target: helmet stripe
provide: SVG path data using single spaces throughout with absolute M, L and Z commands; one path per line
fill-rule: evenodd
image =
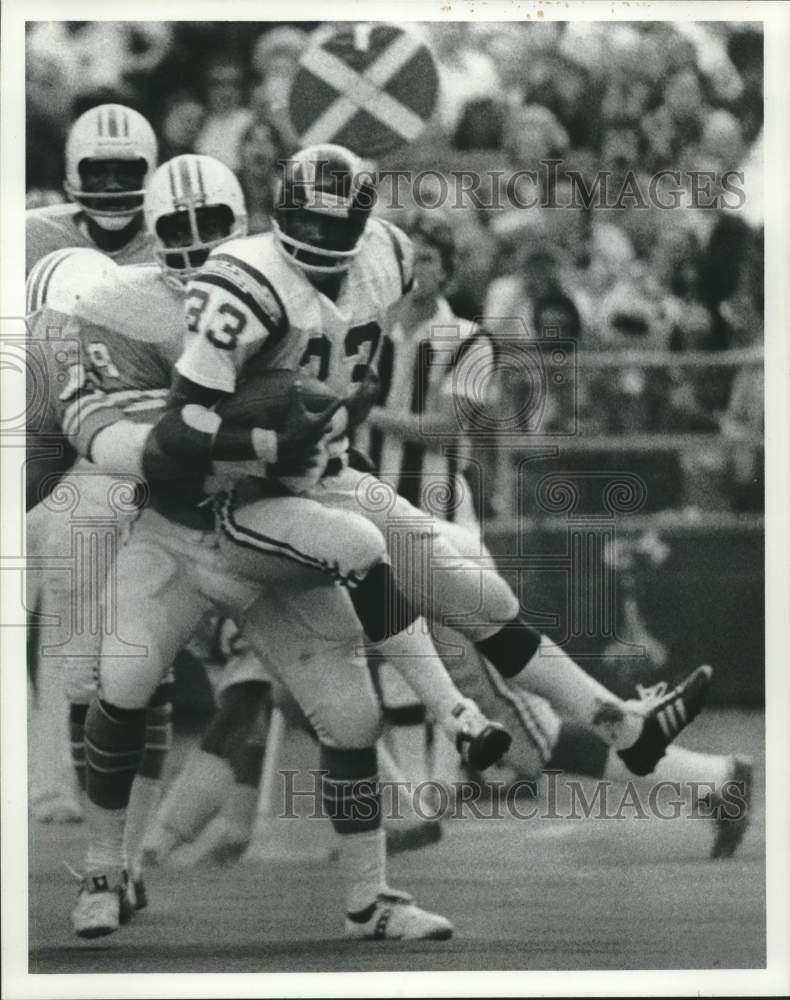
M 182 159 L 179 164 L 180 172 L 180 177 L 184 198 L 189 200 L 193 195 L 193 189 L 192 180 L 189 169 L 189 161 L 185 159 Z
M 177 192 L 174 167 L 171 161 L 168 165 L 168 174 L 170 183 L 171 191 L 174 203 L 178 200 Z
M 124 137 L 128 137 L 130 133 L 129 117 L 125 108 L 123 108 L 122 113 L 123 133 Z
M 196 159 L 195 164 L 197 176 L 198 196 L 205 200 L 205 189 L 202 171 L 202 167 L 200 159 Z
M 103 108 L 99 107 L 97 110 L 97 132 L 100 137 L 103 137 L 104 131 Z
M 26 306 L 28 315 L 37 311 L 46 303 L 46 296 L 51 278 L 60 263 L 79 250 L 76 248 L 64 248 L 45 257 L 34 266 L 28 278 L 28 289 Z
M 118 126 L 115 109 L 114 105 L 107 108 L 108 124 L 108 133 L 110 137 L 115 138 L 118 136 Z

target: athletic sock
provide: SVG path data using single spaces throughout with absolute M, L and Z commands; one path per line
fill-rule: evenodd
M 96 698 L 90 703 L 85 722 L 86 772 L 87 795 L 89 804 L 86 810 L 89 838 L 86 860 L 88 868 L 107 866 L 119 867 L 124 865 L 123 842 L 124 823 L 132 785 L 144 751 L 145 709 L 122 709 Z
M 72 762 L 80 790 L 85 792 L 86 788 L 85 734 L 85 722 L 89 704 L 70 703 L 69 709 L 70 749 Z
M 546 698 L 561 716 L 569 717 L 591 730 L 608 744 L 620 750 L 632 746 L 640 736 L 643 725 L 643 716 L 633 707 L 619 699 L 584 671 L 554 643 L 543 635 L 538 647 L 519 672 L 512 676 L 511 682 Z M 482 649 L 490 640 L 476 644 Z
M 344 885 L 346 912 L 351 918 L 363 922 L 370 918 L 370 910 L 379 894 L 386 890 L 386 839 L 384 831 L 380 829 L 339 837 L 339 863 Z
M 444 664 L 438 654 L 431 637 L 425 626 L 425 620 L 421 618 L 414 623 L 414 627 L 387 638 L 377 644 L 377 648 L 416 695 L 418 700 L 428 709 L 439 724 L 453 728 L 453 710 L 467 701 L 450 677 Z

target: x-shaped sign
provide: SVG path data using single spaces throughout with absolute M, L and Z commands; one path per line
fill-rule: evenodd
M 406 32 L 401 32 L 362 74 L 320 45 L 308 50 L 301 61 L 301 66 L 323 82 L 339 92 L 337 99 L 330 104 L 300 137 L 305 145 L 326 141 L 337 134 L 360 109 L 365 111 L 407 141 L 415 139 L 425 127 L 425 119 L 383 89 L 423 46 L 419 39 Z

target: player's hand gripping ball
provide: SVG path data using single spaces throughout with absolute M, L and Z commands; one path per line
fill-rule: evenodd
M 216 410 L 225 422 L 248 428 L 261 428 L 275 431 L 277 435 L 277 462 L 271 471 L 278 476 L 299 476 L 313 468 L 321 459 L 320 441 L 330 431 L 333 418 L 345 401 L 330 388 L 314 377 L 289 370 L 277 369 L 256 369 L 253 364 L 245 374 L 234 395 L 217 403 Z

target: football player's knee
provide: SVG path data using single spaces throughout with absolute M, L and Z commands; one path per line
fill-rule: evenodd
M 361 749 L 375 745 L 381 734 L 382 726 L 381 711 L 376 697 L 360 697 L 359 693 L 352 690 L 347 697 L 336 699 L 323 707 L 319 718 L 314 719 L 316 730 L 322 743 L 328 746 L 343 749 Z
M 336 531 L 334 537 L 339 543 L 340 553 L 338 563 L 341 576 L 345 579 L 351 576 L 362 578 L 375 566 L 386 558 L 386 544 L 383 533 L 372 523 L 361 516 L 337 513 L 335 527 Z
M 99 674 L 99 694 L 102 699 L 122 709 L 145 709 L 159 684 L 164 671 L 156 657 L 147 657 L 114 657 L 105 659 L 100 663 Z
M 98 674 L 98 660 L 77 658 L 67 658 L 65 665 L 65 684 L 66 696 L 71 704 L 88 704 L 96 691 Z
M 483 614 L 486 620 L 501 622 L 511 621 L 518 615 L 520 608 L 518 599 L 508 584 L 499 573 L 491 571 L 481 571 Z

